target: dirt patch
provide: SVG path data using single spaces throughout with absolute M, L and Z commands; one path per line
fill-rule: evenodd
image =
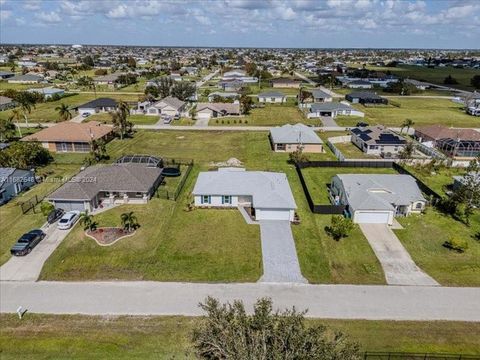
M 216 162 L 218 163 L 212 162 L 211 161 L 210 166 L 217 167 L 240 167 L 244 164 L 241 161 L 236 158 L 231 158 L 224 162 Z
M 131 236 L 135 234 L 135 231 L 128 231 L 121 228 L 115 227 L 111 227 L 107 228 L 98 228 L 97 230 L 91 231 L 89 230 L 85 232 L 86 235 L 96 241 L 98 245 L 104 246 L 108 246 L 113 244 L 119 240 L 125 237 Z

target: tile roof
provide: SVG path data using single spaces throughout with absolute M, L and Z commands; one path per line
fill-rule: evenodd
M 50 127 L 45 128 L 35 134 L 29 135 L 21 139 L 23 141 L 57 142 L 88 142 L 102 138 L 113 131 L 112 126 L 103 125 L 95 121 L 91 121 L 87 123 L 78 123 L 67 121 L 65 121 Z
M 425 135 L 432 138 L 436 140 L 447 138 L 457 139 L 462 140 L 467 140 L 480 141 L 480 132 L 473 129 L 459 128 L 449 128 L 441 125 L 435 124 L 435 125 L 415 127 L 415 131 L 417 136 Z

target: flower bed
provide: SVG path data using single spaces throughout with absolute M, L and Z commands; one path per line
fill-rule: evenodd
M 125 237 L 134 235 L 135 231 L 128 231 L 118 227 L 107 227 L 105 228 L 99 228 L 93 231 L 88 230 L 85 233 L 87 236 L 95 240 L 99 245 L 104 246 L 108 246 L 113 244 L 117 241 Z

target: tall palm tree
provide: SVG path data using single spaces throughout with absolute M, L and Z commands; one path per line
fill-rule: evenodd
M 407 134 L 408 134 L 410 127 L 414 125 L 415 124 L 413 120 L 411 119 L 407 119 L 403 122 L 401 130 L 401 134 L 402 133 L 404 128 L 407 128 Z
M 27 126 L 28 128 L 28 119 L 27 114 L 31 114 L 32 108 L 36 108 L 34 99 L 29 93 L 25 92 L 20 92 L 16 99 L 17 103 L 19 103 L 21 110 L 22 110 L 24 119 Z
M 124 136 L 131 132 L 133 124 L 127 120 L 129 113 L 129 109 L 128 105 L 123 101 L 119 101 L 117 111 L 111 113 L 112 122 L 114 126 L 116 132 L 120 135 L 120 139 L 123 140 Z
M 139 226 L 136 216 L 135 217 L 133 210 L 132 212 L 122 213 L 121 216 L 121 220 L 122 226 L 125 230 L 129 231 L 134 230 Z
M 54 109 L 59 113 L 59 120 L 62 121 L 70 120 L 72 118 L 72 114 L 67 104 L 62 103 Z
M 9 116 L 9 120 L 13 122 L 14 120 L 16 123 L 16 124 L 19 134 L 20 137 L 22 137 L 22 133 L 19 124 L 19 122 L 23 117 L 22 111 L 19 109 L 13 109 L 11 115 Z

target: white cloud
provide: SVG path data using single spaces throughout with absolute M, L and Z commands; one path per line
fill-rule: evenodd
M 48 24 L 60 23 L 62 20 L 58 13 L 54 11 L 50 11 L 52 12 L 41 12 L 35 15 L 35 17 L 43 23 L 50 23 Z
M 12 13 L 12 11 L 10 10 L 0 10 L 0 21 L 4 21 L 11 17 Z
M 41 1 L 39 0 L 28 0 L 23 3 L 23 8 L 26 10 L 37 10 L 41 9 Z

